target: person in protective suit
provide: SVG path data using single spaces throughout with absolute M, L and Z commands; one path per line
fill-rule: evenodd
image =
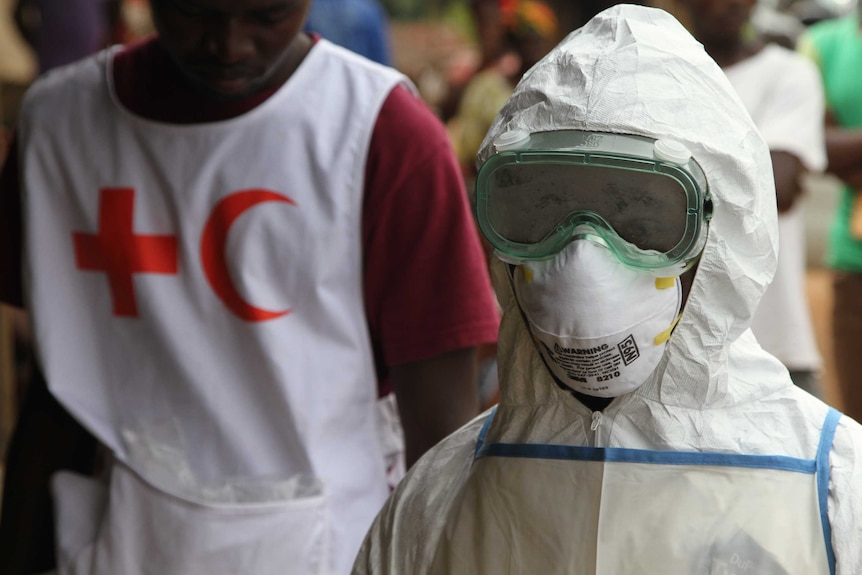
M 776 204 L 769 151 L 720 69 L 673 16 L 656 9 L 621 5 L 605 11 L 573 33 L 525 75 L 491 128 L 480 150 L 475 205 L 479 228 L 496 250 L 491 272 L 504 314 L 499 337 L 500 402 L 497 407 L 446 438 L 418 462 L 386 503 L 365 539 L 353 573 L 395 574 L 558 573 L 581 575 L 862 574 L 862 426 L 794 386 L 779 361 L 761 349 L 748 327 L 757 303 L 774 274 L 777 248 Z

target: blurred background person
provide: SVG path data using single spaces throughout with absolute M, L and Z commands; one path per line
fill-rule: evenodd
M 475 15 L 482 19 L 479 29 L 495 21 L 500 28 L 499 36 L 488 29 L 479 36 L 484 39 L 483 58 L 496 54 L 496 59 L 475 75 L 466 86 L 460 100 L 457 115 L 446 124 L 466 183 L 468 194 L 473 195 L 473 182 L 476 173 L 475 158 L 483 139 L 499 110 L 512 93 L 521 76 L 554 47 L 560 38 L 559 22 L 553 9 L 547 4 L 538 0 L 517 0 L 511 1 L 480 0 L 473 2 Z M 496 344 L 483 346 L 479 351 L 479 388 L 481 405 L 486 408 L 496 403 L 498 398 L 496 362 Z M 490 257 L 490 245 L 480 236 L 486 256 Z M 492 17 L 492 4 L 496 5 L 497 17 Z M 498 38 L 503 43 L 496 45 Z
M 843 183 L 840 199 L 830 230 L 827 261 L 833 272 L 833 298 L 832 331 L 836 373 L 845 413 L 855 418 L 862 418 L 862 385 L 859 381 L 859 358 L 862 351 L 862 198 L 859 191 L 862 187 L 862 107 L 859 103 L 862 95 L 862 77 L 858 72 L 862 64 L 862 33 L 860 29 L 859 8 L 841 19 L 831 19 L 813 25 L 801 39 L 799 49 L 813 60 L 819 69 L 825 93 L 827 111 L 825 133 L 829 172 L 840 178 Z
M 820 396 L 819 374 L 821 362 L 806 298 L 805 270 L 806 260 L 804 215 L 799 201 L 802 191 L 800 180 L 806 170 L 821 171 L 826 163 L 823 136 L 823 96 L 816 68 L 803 56 L 776 44 L 763 42 L 749 25 L 757 0 L 686 0 L 694 34 L 726 74 L 770 149 L 777 199 L 780 247 L 777 271 L 754 316 L 751 327 L 761 345 L 780 360 L 789 370 L 793 383 L 816 396 Z
M 121 0 L 18 0 L 15 9 L 15 20 L 23 37 L 34 51 L 37 60 L 40 73 L 59 66 L 78 60 L 120 40 L 121 32 L 120 20 L 121 10 Z
M 499 2 L 500 17 L 499 24 L 502 28 L 503 48 L 496 59 L 472 78 L 466 87 L 460 101 L 457 115 L 448 123 L 455 150 L 468 184 L 468 192 L 475 173 L 475 157 L 480 145 L 499 110 L 511 94 L 522 75 L 545 55 L 560 39 L 559 22 L 553 9 L 547 4 L 539 0 L 514 0 Z
M 384 65 L 391 65 L 389 29 L 388 17 L 382 6 L 375 0 L 313 0 L 306 25 L 306 31 L 316 33 L 332 42 Z
M 503 23 L 503 18 L 501 6 L 504 0 L 470 0 L 470 9 L 475 27 L 480 58 L 478 70 L 482 70 L 494 64 L 503 54 L 506 48 L 505 42 L 506 29 Z

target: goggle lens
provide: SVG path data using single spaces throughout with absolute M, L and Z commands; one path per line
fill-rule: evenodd
M 685 190 L 676 179 L 660 172 L 635 171 L 591 165 L 540 163 L 521 163 L 500 166 L 491 176 L 487 190 L 487 207 L 488 223 L 498 235 L 511 242 L 522 244 L 539 244 L 558 228 L 576 225 L 579 220 L 604 223 L 621 238 L 640 249 L 668 253 L 685 238 L 687 224 L 688 202 Z

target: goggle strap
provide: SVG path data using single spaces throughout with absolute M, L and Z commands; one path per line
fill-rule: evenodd
M 527 260 L 508 255 L 500 250 L 495 248 L 493 251 L 493 255 L 505 263 L 515 266 L 519 266 Z

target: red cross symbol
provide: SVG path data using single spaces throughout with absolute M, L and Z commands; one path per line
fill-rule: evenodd
M 106 272 L 112 298 L 114 315 L 136 317 L 138 313 L 133 281 L 134 273 L 155 273 L 176 275 L 178 271 L 177 236 L 157 235 L 135 235 L 133 229 L 133 219 L 135 190 L 130 188 L 105 188 L 100 190 L 99 219 L 99 234 L 72 232 L 77 266 L 81 270 Z

